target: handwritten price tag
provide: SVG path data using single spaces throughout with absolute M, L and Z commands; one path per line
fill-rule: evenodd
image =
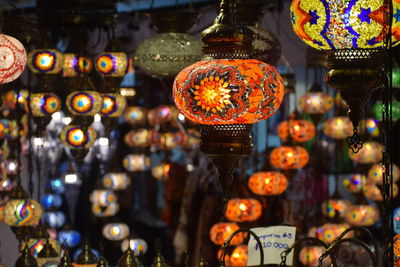
M 250 229 L 260 238 L 262 244 L 262 248 L 260 248 L 253 236 L 250 237 L 248 245 L 248 261 L 247 266 L 258 266 L 260 263 L 260 249 L 263 249 L 264 253 L 264 264 L 281 264 L 281 259 L 280 254 L 287 248 L 295 242 L 295 238 L 296 228 L 291 226 L 273 226 L 269 227 L 262 227 Z M 287 257 L 286 265 L 292 265 L 293 259 L 293 250 Z

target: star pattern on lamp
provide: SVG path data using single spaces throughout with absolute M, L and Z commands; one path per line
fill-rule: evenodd
M 361 7 L 361 12 L 358 16 L 360 20 L 361 23 L 364 22 L 368 23 L 369 25 L 371 21 L 371 18 L 369 16 L 371 13 L 371 8 L 366 8 L 368 9 L 362 8 Z

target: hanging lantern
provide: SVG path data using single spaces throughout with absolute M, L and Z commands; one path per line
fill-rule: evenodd
M 340 224 L 326 223 L 321 227 L 317 229 L 317 238 L 328 244 L 331 243 L 338 237 L 348 228 L 350 227 L 349 225 L 345 224 Z M 349 238 L 353 236 L 353 233 L 348 233 L 350 234 L 346 234 L 346 238 Z
M 384 166 L 382 163 L 376 164 L 372 165 L 372 166 L 368 172 L 368 176 L 367 177 L 370 182 L 375 183 L 379 185 L 382 185 L 383 183 L 383 174 Z M 400 176 L 400 171 L 399 167 L 395 164 L 392 164 L 392 178 L 394 183 L 395 183 L 399 180 Z
M 382 150 L 383 148 L 381 144 L 377 142 L 369 141 L 364 143 L 362 149 L 360 149 L 357 153 L 352 151 L 353 150 L 349 149 L 349 153 L 350 159 L 357 163 L 362 164 L 371 164 L 376 163 L 382 160 Z
M 43 248 L 38 255 L 36 259 L 38 264 L 38 267 L 42 267 L 57 266 L 60 260 L 60 256 L 58 252 L 54 249 L 49 240 L 46 240 L 46 241 Z
M 146 253 L 148 249 L 148 246 L 144 239 L 136 238 L 134 239 L 126 239 L 122 241 L 121 245 L 121 249 L 123 252 L 127 250 L 128 248 L 128 247 L 133 251 L 135 255 L 142 255 Z
M 50 212 L 45 212 L 43 215 L 43 222 L 44 222 L 51 228 L 58 229 L 64 226 L 64 225 L 66 221 L 66 217 L 64 213 L 60 211 L 52 211 Z
M 162 105 L 154 109 L 150 110 L 147 114 L 147 119 L 150 124 L 154 126 L 160 124 L 164 124 L 172 121 L 174 118 L 177 112 L 179 113 L 176 108 L 172 106 Z
M 140 129 L 136 130 L 133 130 L 127 133 L 124 137 L 124 142 L 129 146 L 134 148 L 139 147 L 148 147 L 150 144 L 150 131 L 146 129 Z
M 30 99 L 30 106 L 32 113 L 33 116 L 43 117 L 44 116 L 50 116 L 54 113 L 60 110 L 61 106 L 61 102 L 60 98 L 56 95 L 51 93 L 38 93 L 34 94 L 31 94 Z
M 337 2 L 328 2 L 309 0 L 293 0 L 291 7 L 291 20 L 294 31 L 305 43 L 319 50 L 328 50 L 328 72 L 325 79 L 330 86 L 340 91 L 343 98 L 349 106 L 349 115 L 354 127 L 354 133 L 353 138 L 348 140 L 350 146 L 356 153 L 362 146 L 362 142 L 357 130 L 358 125 L 362 117 L 364 105 L 372 91 L 383 84 L 383 61 L 383 53 L 379 52 L 385 45 L 387 29 L 385 18 L 387 10 L 384 1 L 373 1 L 364 0 Z M 400 38 L 397 32 L 400 24 L 393 15 L 392 26 L 392 44 L 397 45 Z M 393 2 L 393 11 L 399 7 L 399 3 Z
M 103 226 L 102 233 L 105 238 L 112 241 L 118 241 L 122 240 L 128 236 L 130 231 L 128 225 L 124 223 L 110 223 Z
M 96 139 L 97 135 L 95 130 L 91 127 L 90 126 L 86 132 L 81 128 L 82 127 L 72 125 L 68 125 L 64 127 L 60 133 L 60 138 L 62 143 L 69 148 L 72 149 L 86 148 L 89 149 L 94 143 Z
M 324 247 L 314 246 L 306 246 L 301 249 L 299 255 L 299 260 L 303 266 L 310 267 L 317 267 L 319 262 L 318 261 L 320 257 L 324 251 Z M 325 267 L 325 261 L 324 263 L 323 267 L 324 265 Z
M 129 154 L 123 158 L 123 165 L 126 170 L 130 172 L 143 171 L 147 170 L 147 168 L 151 165 L 150 158 L 145 155 L 141 154 Z
M 249 154 L 252 148 L 250 131 L 251 124 L 270 117 L 277 111 L 282 101 L 284 93 L 283 81 L 278 72 L 274 67 L 257 60 L 249 59 L 249 53 L 248 49 L 251 38 L 248 29 L 236 23 L 234 5 L 229 1 L 221 1 L 219 14 L 212 25 L 202 33 L 203 50 L 206 55 L 205 59 L 190 66 L 181 71 L 175 79 L 172 94 L 175 105 L 182 114 L 191 121 L 201 124 L 201 141 L 200 149 L 211 158 L 218 169 L 222 186 L 226 189 L 227 181 L 241 158 Z
M 363 192 L 366 198 L 371 200 L 374 201 L 379 201 L 377 202 L 383 201 L 383 196 L 381 190 L 376 184 L 372 183 L 367 183 L 363 188 Z M 393 198 L 395 198 L 398 194 L 398 189 L 399 191 L 397 184 L 393 184 L 392 186 L 393 194 Z
M 350 204 L 348 200 L 342 199 L 334 199 L 332 198 L 325 201 L 322 204 L 322 211 L 323 215 L 330 219 L 338 218 L 342 218 L 345 216 L 347 209 L 348 208 Z
M 366 184 L 367 183 L 366 178 L 366 176 L 361 174 L 353 174 L 355 175 L 350 175 L 346 176 L 343 180 L 343 186 L 351 192 L 353 193 L 357 193 L 361 192 L 363 188 Z
M 325 135 L 334 139 L 340 139 L 338 140 L 344 139 L 352 134 L 353 130 L 352 128 L 352 124 L 349 118 L 348 117 L 340 116 L 336 116 L 326 120 L 323 125 L 323 131 Z
M 127 189 L 130 184 L 130 178 L 126 173 L 120 172 L 112 172 L 104 175 L 102 179 L 102 183 L 104 187 L 104 188 L 109 189 L 116 191 L 123 190 Z
M 245 267 L 247 266 L 248 254 L 248 246 L 246 245 L 240 245 L 235 247 L 229 258 L 229 266 L 236 267 Z
M 288 180 L 285 175 L 279 172 L 257 172 L 250 176 L 248 183 L 248 187 L 250 188 L 251 192 L 258 195 L 267 196 L 279 195 L 285 192 L 288 186 Z
M 186 11 L 164 11 L 162 12 L 152 12 L 150 15 L 153 24 L 159 33 L 153 37 L 145 40 L 138 46 L 134 58 L 137 65 L 141 70 L 149 75 L 159 77 L 174 77 L 183 69 L 188 66 L 201 59 L 202 56 L 201 45 L 198 40 L 186 33 L 191 28 L 198 17 L 198 13 Z
M 126 53 L 120 52 L 104 52 L 98 56 L 95 61 L 95 67 L 98 73 L 103 76 L 108 77 L 121 77 L 125 75 L 128 69 L 128 57 Z
M 379 100 L 372 106 L 372 110 L 371 110 L 374 117 L 380 121 L 382 121 L 382 114 L 384 107 L 383 103 Z M 392 113 L 392 117 L 393 121 L 397 121 L 400 117 L 400 101 L 396 100 L 397 99 L 392 99 L 391 109 Z
M 171 150 L 179 146 L 181 146 L 185 144 L 186 140 L 186 136 L 181 132 L 177 131 L 178 132 L 170 132 L 162 133 L 161 135 L 159 147 L 165 150 Z
M 271 165 L 277 168 L 285 170 L 297 169 L 302 168 L 308 163 L 309 157 L 307 150 L 299 146 L 281 146 L 276 148 L 271 152 L 270 157 L 270 161 Z
M 145 124 L 147 116 L 144 108 L 137 106 L 129 106 L 131 107 L 127 107 L 123 115 L 124 120 L 128 123 L 134 126 L 140 126 Z
M 235 231 L 240 229 L 240 227 L 235 223 L 228 223 L 220 222 L 222 223 L 218 223 L 214 224 L 210 230 L 209 235 L 210 235 L 210 239 L 214 244 L 219 245 L 223 245 L 224 243 Z M 239 233 L 233 237 L 230 243 L 230 245 L 236 245 L 240 244 L 244 241 L 245 235 L 244 233 Z
M 225 216 L 228 220 L 236 222 L 249 222 L 257 220 L 261 216 L 262 212 L 262 205 L 258 200 L 250 198 L 234 198 L 228 200 Z
M 187 129 L 186 132 L 185 142 L 183 146 L 186 149 L 196 149 L 199 147 L 200 141 L 200 133 L 197 129 L 191 128 L 189 129 Z
M 39 74 L 37 73 L 46 74 L 56 74 L 60 72 L 62 68 L 63 62 L 63 54 L 55 49 L 37 49 L 39 50 L 34 50 L 28 54 L 28 66 L 30 70 L 34 73 Z
M 169 177 L 171 168 L 171 164 L 169 163 L 162 163 L 153 167 L 152 166 L 151 172 L 152 176 L 158 180 L 163 181 L 167 181 Z
M 21 42 L 13 37 L 4 34 L 0 34 L 0 52 L 1 56 L 0 71 L 0 84 L 3 84 L 11 82 L 17 79 L 23 72 L 25 68 L 27 61 L 27 55 L 24 47 Z
M 316 133 L 316 129 L 313 123 L 309 121 L 305 120 L 295 119 L 289 119 L 289 120 L 281 122 L 278 126 L 277 132 L 279 137 L 283 140 L 281 141 L 286 141 L 288 138 L 289 135 L 293 140 L 293 141 L 301 143 L 306 142 L 310 140 L 314 137 Z
M 122 95 L 114 93 L 106 93 L 108 94 L 103 94 L 101 95 L 103 100 L 102 101 L 103 105 L 100 111 L 100 114 L 105 117 L 120 117 L 124 111 L 126 107 L 126 99 Z
M 119 210 L 119 204 L 117 203 L 112 203 L 106 206 L 101 206 L 101 205 L 97 203 L 93 203 L 92 206 L 92 213 L 97 217 L 101 217 L 99 218 L 105 217 L 109 217 L 113 216 L 117 214 Z
M 46 194 L 41 197 L 41 205 L 47 210 L 52 209 L 56 209 L 60 208 L 63 202 L 63 201 L 61 196 L 57 194 Z
M 98 189 L 94 190 L 90 196 L 90 201 L 94 204 L 98 204 L 101 206 L 106 206 L 117 202 L 117 196 L 114 192 L 110 190 L 109 190 Z
M 93 116 L 101 112 L 102 104 L 102 97 L 98 92 L 94 91 L 77 91 L 69 94 L 67 97 L 66 103 L 69 111 L 74 115 L 83 116 Z
M 305 112 L 311 114 L 315 114 L 319 115 L 326 114 L 333 106 L 333 98 L 328 94 L 321 91 L 310 91 L 300 97 L 299 102 L 300 108 Z
M 345 218 L 348 223 L 354 226 L 371 226 L 376 223 L 379 218 L 379 212 L 377 208 L 373 206 L 369 205 L 353 205 L 355 206 L 350 206 L 347 211 L 346 214 Z
M 1 120 L 0 118 L 0 139 L 10 139 L 14 137 L 11 135 L 12 131 L 11 127 L 12 127 L 9 120 L 7 119 L 2 118 Z
M 67 246 L 70 248 L 74 247 L 80 244 L 81 240 L 81 236 L 79 232 L 74 230 L 60 230 L 57 237 L 59 243 Z
M 365 130 L 366 133 L 373 137 L 379 137 L 380 135 L 380 131 L 378 121 L 373 119 L 365 119 L 360 122 L 360 128 L 361 130 Z
M 91 72 L 93 68 L 93 64 L 92 60 L 88 57 L 80 56 L 74 53 L 65 53 L 64 55 L 64 59 L 63 63 L 62 72 L 63 77 L 76 77 L 80 74 L 87 74 Z
M 27 245 L 32 256 L 37 257 L 41 250 L 42 250 L 47 239 L 48 238 L 30 238 L 26 241 L 21 243 L 20 248 L 21 249 L 22 249 Z M 57 242 L 57 240 L 52 239 L 48 239 L 53 248 L 58 252 L 61 250 L 59 242 Z

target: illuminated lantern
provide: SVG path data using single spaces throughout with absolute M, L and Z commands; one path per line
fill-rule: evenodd
M 246 245 L 240 245 L 235 247 L 229 258 L 229 266 L 236 267 L 245 267 L 247 266 L 248 254 L 248 246 Z
M 383 183 L 383 174 L 384 164 L 383 166 L 381 162 L 380 164 L 377 163 L 372 166 L 368 172 L 368 177 L 367 175 L 368 180 L 379 185 L 382 185 Z M 394 183 L 395 183 L 399 180 L 400 176 L 400 171 L 399 167 L 396 164 L 392 164 L 393 171 L 392 174 L 392 178 Z
M 92 213 L 97 217 L 110 217 L 116 215 L 119 210 L 119 204 L 117 203 L 112 203 L 104 207 L 97 203 L 93 203 L 92 206 Z
M 128 57 L 126 53 L 120 52 L 104 52 L 97 57 L 95 61 L 95 67 L 98 73 L 102 75 L 102 76 L 111 77 L 121 77 L 125 75 L 128 69 Z
M 398 207 L 394 209 L 393 214 L 393 228 L 395 233 L 398 234 L 400 233 L 400 208 Z
M 371 164 L 376 163 L 382 160 L 382 150 L 383 148 L 381 144 L 377 142 L 370 141 L 364 143 L 362 148 L 356 153 L 349 149 L 349 155 L 351 159 L 355 162 L 362 164 Z
M 147 170 L 147 168 L 151 165 L 150 158 L 145 155 L 141 154 L 129 154 L 123 158 L 123 165 L 126 170 L 130 172 L 143 171 Z
M 374 201 L 383 201 L 383 198 L 382 194 L 381 189 L 379 189 L 377 185 L 373 183 L 367 183 L 363 188 L 363 192 L 366 198 L 371 200 Z M 393 197 L 396 197 L 398 194 L 398 189 L 399 191 L 397 184 L 393 184 Z
M 52 211 L 50 212 L 45 212 L 43 215 L 43 222 L 45 222 L 50 228 L 54 228 L 57 229 L 63 227 L 66 221 L 66 217 L 64 213 L 60 211 Z
M 361 130 L 365 130 L 370 136 L 374 137 L 378 137 L 380 136 L 380 132 L 379 128 L 378 121 L 377 121 L 373 119 L 365 119 L 360 122 L 360 128 Z
M 322 226 L 323 227 L 318 228 L 317 233 L 317 237 L 321 240 L 326 243 L 330 243 L 334 241 L 341 234 L 348 228 L 350 227 L 349 225 L 345 224 L 339 224 L 327 223 Z M 348 237 L 352 237 L 354 233 L 348 233 L 350 234 L 346 234 L 346 238 Z
M 87 131 L 84 131 L 80 126 L 68 125 L 64 127 L 60 133 L 60 138 L 62 143 L 67 147 L 71 149 L 78 149 L 82 148 L 89 149 L 94 143 L 96 139 L 97 135 L 96 131 L 91 127 L 89 127 Z
M 302 168 L 308 163 L 309 157 L 308 151 L 299 146 L 281 146 L 276 148 L 271 152 L 270 157 L 270 162 L 272 166 L 285 170 L 297 169 Z
M 377 101 L 372 107 L 372 115 L 380 121 L 382 120 L 382 113 L 384 105 L 383 105 L 382 101 Z M 400 101 L 396 100 L 397 99 L 392 99 L 392 103 L 391 107 L 392 113 L 392 118 L 394 121 L 399 119 L 400 117 Z
M 144 239 L 134 238 L 136 239 L 126 239 L 122 241 L 121 245 L 121 249 L 123 252 L 127 250 L 129 246 L 132 251 L 133 249 L 134 254 L 137 255 L 142 255 L 146 253 L 148 249 L 148 246 Z
M 131 107 L 127 107 L 123 115 L 124 120 L 128 123 L 135 126 L 138 125 L 144 125 L 147 117 L 145 109 L 141 107 L 137 106 L 129 106 Z
M 38 255 L 36 259 L 38 264 L 38 267 L 43 267 L 58 266 L 58 264 L 60 260 L 60 255 L 55 249 L 49 241 L 50 240 L 46 240 L 46 241 L 43 248 Z
M 343 180 L 343 186 L 351 192 L 353 193 L 357 193 L 361 192 L 363 188 L 366 184 L 367 183 L 365 175 L 359 174 L 353 174 L 355 175 L 350 175 L 345 177 Z
M 25 111 L 25 112 L 29 112 L 29 94 L 28 90 L 9 90 L 4 94 L 3 99 L 4 103 L 8 108 L 12 110 L 16 110 L 18 108 Z
M 287 141 L 289 135 L 293 140 L 293 141 L 301 143 L 306 142 L 310 140 L 314 137 L 316 133 L 316 129 L 313 123 L 309 121 L 305 120 L 295 119 L 289 119 L 288 121 L 284 121 L 279 124 L 277 132 L 278 132 L 278 136 L 284 141 Z
M 37 225 L 42 215 L 42 209 L 39 203 L 32 199 L 27 199 L 27 194 L 24 190 L 20 184 L 18 184 L 11 193 L 11 197 L 5 204 L 3 213 L 4 217 L 4 223 L 10 226 L 15 227 L 33 226 Z
M 353 133 L 353 129 L 352 124 L 349 118 L 344 116 L 336 116 L 326 120 L 323 125 L 323 130 L 324 134 L 334 139 L 344 139 L 348 136 L 349 136 Z
M 323 202 L 322 207 L 322 211 L 324 215 L 325 216 L 330 219 L 338 218 L 342 218 L 345 216 L 347 209 L 350 205 L 349 201 L 342 199 L 335 199 L 331 198 L 333 199 L 327 199 L 329 200 Z
M 74 230 L 62 230 L 58 231 L 58 236 L 57 236 L 59 244 L 64 244 L 69 247 L 71 248 L 76 246 L 80 244 L 81 240 L 81 236 L 79 232 Z
M 27 62 L 27 55 L 24 47 L 21 42 L 13 37 L 4 34 L 0 34 L 0 54 L 1 58 L 0 67 L 0 84 L 3 84 L 11 82 L 18 78 L 24 70 Z
M 130 231 L 128 225 L 124 223 L 110 223 L 103 226 L 102 233 L 105 238 L 112 241 L 118 241 L 122 240 L 128 236 Z
M 305 112 L 311 114 L 325 114 L 333 107 L 334 99 L 328 94 L 321 91 L 313 91 L 313 87 L 310 92 L 308 92 L 300 97 L 299 100 L 299 104 L 301 109 Z
M 27 245 L 32 256 L 37 257 L 41 250 L 42 250 L 47 239 L 47 238 L 42 237 L 44 238 L 29 238 L 28 241 L 22 242 L 20 246 L 20 249 L 23 249 L 25 245 Z M 56 251 L 58 252 L 61 250 L 59 242 L 57 242 L 57 240 L 52 239 L 48 239 L 49 242 Z
M 77 91 L 69 94 L 67 97 L 66 103 L 69 111 L 74 115 L 85 116 L 93 116 L 101 112 L 102 106 L 102 97 L 98 92 L 94 91 Z
M 169 176 L 169 173 L 171 168 L 171 164 L 167 163 L 161 163 L 161 164 L 154 166 L 151 170 L 152 176 L 158 180 L 164 181 L 168 180 Z
M 318 262 L 319 258 L 322 254 L 324 252 L 324 248 L 323 247 L 315 246 L 306 246 L 308 247 L 304 247 L 300 250 L 299 257 L 299 261 L 304 265 L 302 266 L 311 267 L 318 267 Z
M 249 222 L 257 220 L 261 216 L 262 212 L 262 205 L 258 200 L 250 198 L 234 198 L 228 200 L 225 216 L 228 220 L 236 222 Z
M 104 175 L 102 179 L 102 183 L 104 187 L 104 188 L 114 190 L 116 191 L 123 190 L 127 189 L 130 184 L 130 178 L 126 173 L 120 172 L 112 172 Z
M 90 201 L 94 204 L 98 204 L 101 206 L 106 206 L 117 202 L 117 196 L 112 190 L 108 190 L 96 189 L 98 190 L 94 190 L 90 196 Z
M 28 54 L 28 66 L 30 70 L 34 73 L 49 74 L 56 74 L 60 72 L 62 68 L 63 64 L 63 54 L 55 49 L 37 49 L 39 50 L 34 50 Z
M 52 93 L 33 93 L 30 97 L 30 106 L 32 113 L 33 116 L 41 117 L 46 116 L 50 116 L 54 113 L 60 110 L 62 104 L 60 98 L 56 95 Z
M 128 146 L 133 147 L 146 147 L 150 145 L 149 140 L 150 142 L 150 132 L 146 129 L 139 129 L 137 130 L 133 130 L 127 133 L 124 137 L 124 141 Z
M 46 194 L 42 196 L 41 201 L 41 205 L 46 209 L 56 209 L 62 206 L 63 201 L 61 196 L 57 194 Z
M 64 60 L 62 69 L 62 73 L 63 77 L 74 77 L 78 76 L 78 74 L 90 73 L 92 71 L 93 67 L 93 63 L 91 59 L 87 57 L 81 56 L 79 56 L 73 53 L 65 53 L 64 56 Z
M 162 149 L 171 150 L 179 146 L 183 145 L 186 141 L 186 136 L 181 132 L 167 132 L 161 134 L 161 138 L 160 140 L 161 144 L 160 145 Z
M 345 218 L 348 223 L 354 226 L 371 226 L 376 223 L 379 218 L 379 212 L 377 208 L 373 206 L 369 205 L 353 205 L 355 206 L 350 206 L 347 211 L 346 214 Z
M 266 196 L 270 196 L 282 194 L 286 191 L 288 184 L 288 180 L 285 175 L 279 172 L 257 172 L 250 176 L 248 182 L 248 186 L 253 193 L 259 195 Z
M 218 223 L 214 224 L 210 230 L 209 235 L 210 235 L 210 239 L 214 244 L 219 245 L 223 245 L 224 243 L 235 231 L 240 229 L 240 227 L 235 223 L 230 223 L 220 222 L 222 223 Z M 239 233 L 233 237 L 230 243 L 230 245 L 236 245 L 240 244 L 244 241 L 245 235 L 244 233 Z
M 174 113 L 178 112 L 177 111 L 175 107 L 165 105 L 161 105 L 154 109 L 150 110 L 147 114 L 147 119 L 151 125 L 155 125 L 162 124 L 172 121 L 174 117 Z
M 126 98 L 119 94 L 115 94 L 109 93 L 107 94 L 102 94 L 102 101 L 103 105 L 100 111 L 100 115 L 107 117 L 120 117 L 124 111 L 126 107 Z
M 139 45 L 136 51 L 134 59 L 136 64 L 141 70 L 149 75 L 159 77 L 175 77 L 181 70 L 197 61 L 201 59 L 202 55 L 201 45 L 198 40 L 185 32 L 192 27 L 198 16 L 198 13 L 192 12 L 164 12 L 151 13 L 151 19 L 153 24 L 159 33 L 153 37 L 145 40 Z

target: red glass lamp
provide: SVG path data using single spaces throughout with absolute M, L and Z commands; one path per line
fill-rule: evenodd
M 283 81 L 278 72 L 273 66 L 254 59 L 249 59 L 249 51 L 251 37 L 248 33 L 248 29 L 241 26 L 236 22 L 234 5 L 232 0 L 222 0 L 220 6 L 220 13 L 212 25 L 202 33 L 203 50 L 206 55 L 204 59 L 182 70 L 176 77 L 173 87 L 173 98 L 176 106 L 183 115 L 192 121 L 201 124 L 201 140 L 200 149 L 207 155 L 212 158 L 219 171 L 222 182 L 224 186 L 231 175 L 239 160 L 250 153 L 252 149 L 252 141 L 250 132 L 251 124 L 270 117 L 276 112 L 282 101 L 284 93 Z

